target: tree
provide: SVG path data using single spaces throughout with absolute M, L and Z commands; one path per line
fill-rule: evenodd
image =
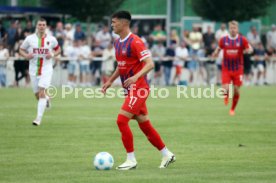
M 267 8 L 276 0 L 192 0 L 192 6 L 194 10 L 198 15 L 210 20 L 217 21 L 226 22 L 232 20 L 243 21 L 250 20 L 250 19 L 265 15 L 267 12 Z
M 81 21 L 86 21 L 87 25 L 87 30 L 88 44 L 91 45 L 91 33 L 90 29 L 91 25 L 91 22 L 98 22 L 102 20 L 104 16 L 108 16 L 112 14 L 114 11 L 118 9 L 120 5 L 125 1 L 123 0 L 71 0 L 61 1 L 55 0 L 42 0 L 42 5 L 52 8 L 61 13 L 66 14 L 73 15 L 71 16 L 75 17 Z
M 71 0 L 61 1 L 53 0 L 42 0 L 42 5 L 52 8 L 61 13 L 68 14 L 73 16 L 77 18 L 81 21 L 96 22 L 100 21 L 103 17 L 107 15 L 111 15 L 114 11 L 118 9 L 118 7 L 122 4 L 124 0 Z

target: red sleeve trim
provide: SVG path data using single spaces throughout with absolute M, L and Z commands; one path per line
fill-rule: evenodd
M 56 51 L 59 49 L 59 45 L 58 45 L 53 49 Z

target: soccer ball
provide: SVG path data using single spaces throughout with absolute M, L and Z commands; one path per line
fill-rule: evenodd
M 113 167 L 114 161 L 113 157 L 112 156 L 112 155 L 107 152 L 101 152 L 99 153 L 95 156 L 94 161 L 93 163 L 96 169 L 99 170 L 109 170 Z

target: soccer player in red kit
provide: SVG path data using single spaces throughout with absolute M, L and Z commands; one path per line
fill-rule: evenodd
M 252 53 L 253 49 L 252 48 L 245 37 L 239 34 L 238 22 L 233 20 L 229 22 L 229 29 L 230 33 L 228 36 L 222 37 L 219 41 L 219 45 L 215 51 L 214 50 L 213 56 L 216 57 L 221 49 L 223 50 L 222 73 L 222 84 L 226 91 L 224 101 L 225 105 L 227 105 L 229 96 L 228 97 L 229 89 L 229 85 L 232 83 L 234 86 L 234 92 L 232 104 L 231 108 L 229 112 L 230 115 L 235 115 L 235 109 L 238 102 L 240 96 L 240 92 L 239 90 L 242 84 L 243 76 L 244 63 L 243 62 L 243 52 Z
M 154 65 L 150 53 L 145 46 L 142 40 L 136 35 L 130 32 L 130 28 L 131 16 L 129 12 L 125 11 L 120 11 L 112 15 L 112 27 L 114 32 L 121 37 L 115 41 L 114 45 L 116 53 L 117 67 L 116 69 L 110 78 L 102 87 L 104 94 L 116 78 L 120 76 L 122 84 L 127 92 L 124 102 L 117 118 L 117 124 L 120 131 L 122 141 L 127 153 L 127 158 L 125 162 L 117 167 L 118 170 L 128 170 L 136 168 L 137 162 L 134 153 L 133 136 L 129 124 L 130 119 L 135 119 L 138 123 L 140 128 L 152 145 L 160 151 L 163 157 L 159 168 L 166 168 L 171 163 L 175 161 L 175 157 L 173 153 L 168 150 L 160 136 L 151 123 L 149 119 L 146 103 L 146 100 L 149 94 L 149 86 L 147 82 L 146 74 L 153 69 Z

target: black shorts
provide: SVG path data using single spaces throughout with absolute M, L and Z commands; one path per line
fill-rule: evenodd
M 95 75 L 96 71 L 99 70 L 99 74 L 101 75 L 101 70 L 102 62 L 100 61 L 94 61 L 90 63 L 90 69 L 93 75 Z
M 154 70 L 155 72 L 159 72 L 161 69 L 161 63 L 159 62 L 154 62 Z
M 251 69 L 252 65 L 251 58 L 250 60 L 251 55 L 245 54 L 244 57 L 244 74 L 246 75 L 251 73 Z

